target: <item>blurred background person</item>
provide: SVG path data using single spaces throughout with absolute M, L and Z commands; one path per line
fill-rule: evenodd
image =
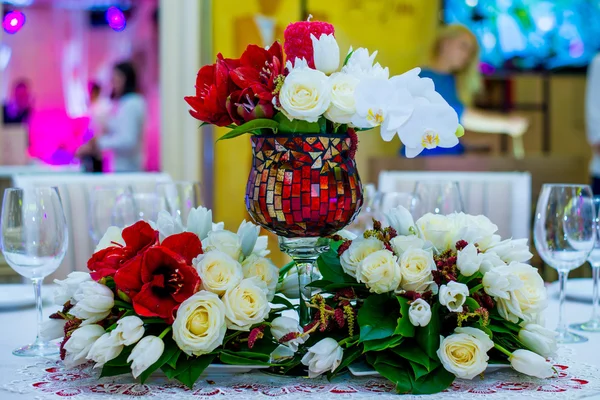
M 101 86 L 96 82 L 91 82 L 88 84 L 89 96 L 89 126 L 85 141 L 89 140 L 94 137 L 98 138 L 105 130 L 108 119 L 112 108 L 111 101 L 106 97 L 102 95 Z M 90 153 L 81 157 L 81 162 L 86 172 L 103 172 L 102 154 L 94 154 Z
M 452 106 L 457 113 L 460 121 L 466 130 L 484 133 L 507 134 L 518 136 L 524 134 L 528 127 L 528 122 L 525 118 L 517 116 L 509 116 L 498 113 L 483 112 L 472 107 L 474 97 L 480 89 L 481 83 L 479 68 L 479 47 L 476 37 L 467 27 L 457 24 L 452 24 L 440 28 L 432 49 L 429 65 L 421 69 L 420 77 L 431 78 L 434 82 L 436 91 Z M 465 152 L 464 145 L 460 143 L 452 148 L 445 148 L 425 149 L 420 155 L 459 155 Z
M 33 99 L 30 90 L 28 81 L 24 79 L 18 79 L 14 85 L 12 98 L 7 101 L 3 106 L 3 120 L 4 124 L 25 124 L 29 122 L 33 107 Z
M 586 129 L 588 141 L 592 149 L 593 157 L 590 164 L 590 171 L 592 188 L 595 195 L 600 195 L 600 54 L 597 54 L 588 68 L 586 87 Z
M 115 65 L 111 79 L 112 89 L 111 97 L 116 103 L 102 133 L 97 137 L 91 139 L 79 148 L 77 155 L 81 158 L 91 155 L 98 157 L 104 151 L 112 152 L 112 171 L 117 172 L 137 172 L 142 171 L 142 143 L 146 105 L 142 96 L 137 93 L 137 74 L 131 62 L 124 62 Z

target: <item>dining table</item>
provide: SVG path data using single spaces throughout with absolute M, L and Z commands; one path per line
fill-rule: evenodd
M 0 310 L 0 400 L 92 399 L 97 400 L 151 399 L 155 400 L 212 399 L 232 397 L 238 400 L 260 398 L 301 399 L 308 397 L 316 398 L 347 399 L 397 398 L 394 385 L 381 377 L 375 375 L 355 376 L 348 372 L 329 381 L 324 377 L 313 379 L 275 375 L 266 370 L 256 370 L 241 374 L 232 374 L 222 370 L 202 376 L 192 390 L 159 374 L 155 374 L 143 384 L 137 382 L 129 375 L 99 378 L 99 370 L 88 364 L 71 369 L 66 369 L 57 356 L 46 358 L 23 358 L 12 355 L 11 351 L 33 339 L 36 331 L 35 313 L 33 308 Z M 430 399 L 522 399 L 600 399 L 600 333 L 584 333 L 589 340 L 584 343 L 560 346 L 556 356 L 552 358 L 556 372 L 553 378 L 543 380 L 518 374 L 509 368 L 501 368 L 469 381 L 458 379 L 444 392 L 428 396 L 404 395 L 403 399 L 423 398 Z M 592 308 L 589 302 L 566 301 L 565 313 L 570 323 L 586 321 L 589 317 Z M 552 285 L 549 290 L 549 304 L 545 314 L 547 327 L 553 327 L 557 324 L 558 302 Z M 44 311 L 46 316 L 58 309 L 55 305 L 45 304 Z

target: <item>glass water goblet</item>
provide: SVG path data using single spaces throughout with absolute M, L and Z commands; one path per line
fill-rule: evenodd
M 106 185 L 93 187 L 90 192 L 89 227 L 91 236 L 96 245 L 110 226 L 115 226 L 121 228 L 131 225 L 137 221 L 136 208 L 131 188 L 127 185 Z
M 413 218 L 417 219 L 428 213 L 447 215 L 456 212 L 464 212 L 465 210 L 461 194 L 459 189 L 458 182 L 454 181 L 422 181 L 416 182 L 413 193 L 413 197 L 410 209 Z
M 142 220 L 148 222 L 156 222 L 160 208 L 160 199 L 157 192 L 157 184 L 153 182 L 151 183 L 135 183 L 131 185 L 132 193 L 136 211 L 136 221 Z
M 589 332 L 600 332 L 600 315 L 598 311 L 600 295 L 598 285 L 599 285 L 600 275 L 600 196 L 594 196 L 594 206 L 596 213 L 596 218 L 594 222 L 594 226 L 596 233 L 596 240 L 595 245 L 587 260 L 591 266 L 592 270 L 592 282 L 593 286 L 592 293 L 592 314 L 590 320 L 584 323 L 572 324 L 570 327 L 577 330 Z
M 30 357 L 55 355 L 59 353 L 59 347 L 54 343 L 43 341 L 41 337 L 41 328 L 43 320 L 41 290 L 43 279 L 57 269 L 64 258 L 68 244 L 68 233 L 66 221 L 60 197 L 56 187 L 39 187 L 28 189 L 20 189 L 10 188 L 5 190 L 0 221 L 1 229 L 1 249 L 5 259 L 11 268 L 24 277 L 31 279 L 34 288 L 37 320 L 37 336 L 33 343 L 14 350 L 13 355 Z
M 201 186 L 198 182 L 188 181 L 173 181 L 171 182 L 161 182 L 157 184 L 156 189 L 158 200 L 158 210 L 161 211 L 165 210 L 174 217 L 179 217 L 184 224 L 187 224 L 188 215 L 191 210 L 200 206 L 203 204 Z
M 543 261 L 558 272 L 560 285 L 560 301 L 557 331 L 557 342 L 562 343 L 576 343 L 588 341 L 585 337 L 569 332 L 564 317 L 564 306 L 568 273 L 584 264 L 594 246 L 597 233 L 594 222 L 596 218 L 592 192 L 590 187 L 586 185 L 571 185 L 547 184 L 543 186 L 537 205 L 534 226 L 534 241 L 536 249 Z

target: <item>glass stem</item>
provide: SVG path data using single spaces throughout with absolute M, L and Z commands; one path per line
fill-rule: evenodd
M 305 326 L 311 322 L 311 313 L 309 308 L 306 302 L 310 303 L 312 296 L 312 288 L 305 286 L 311 283 L 312 279 L 314 264 L 314 260 L 299 259 L 295 259 L 297 267 L 299 284 L 299 312 L 298 310 L 300 325 Z
M 43 309 L 42 304 L 41 289 L 43 278 L 33 278 L 32 280 L 35 297 L 36 310 L 37 320 L 37 333 L 35 343 L 38 343 L 42 341 L 41 337 L 41 333 L 43 321 Z
M 598 289 L 600 277 L 600 264 L 592 265 L 593 292 L 592 315 L 591 319 L 592 321 L 600 323 L 600 319 L 598 314 L 599 298 L 599 291 Z
M 558 271 L 559 282 L 560 286 L 559 310 L 557 330 L 559 337 L 564 337 L 568 331 L 566 323 L 564 319 L 564 307 L 566 295 L 566 286 L 568 275 L 568 271 Z

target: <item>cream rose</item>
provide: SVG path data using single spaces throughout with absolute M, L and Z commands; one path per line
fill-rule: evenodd
M 420 218 L 416 223 L 417 228 L 422 238 L 426 241 L 431 242 L 435 249 L 439 252 L 441 252 L 454 246 L 453 240 L 454 238 L 454 226 L 452 221 L 447 217 L 443 215 L 433 214 L 429 213 Z
M 375 238 L 361 238 L 353 241 L 346 251 L 345 250 L 340 258 L 340 262 L 344 271 L 349 275 L 356 278 L 356 270 L 362 261 L 369 255 L 379 250 L 384 249 L 384 243 Z
M 212 231 L 208 233 L 208 238 L 202 241 L 202 246 L 205 252 L 210 252 L 214 250 L 220 251 L 228 255 L 235 260 L 239 261 L 242 255 L 242 243 L 239 235 L 227 230 L 220 230 L 218 231 Z
M 430 290 L 437 292 L 437 286 L 433 280 L 432 271 L 436 270 L 432 252 L 426 250 L 414 248 L 410 248 L 405 251 L 400 259 L 400 267 L 402 279 L 401 289 L 409 291 L 424 292 Z
M 356 112 L 355 96 L 354 94 L 356 87 L 360 80 L 354 76 L 345 73 L 339 72 L 331 75 L 329 79 L 331 87 L 331 103 L 325 114 L 326 118 L 336 123 L 345 124 L 350 123 L 352 117 Z
M 402 277 L 400 267 L 397 262 L 397 258 L 389 250 L 379 250 L 369 255 L 361 262 L 356 271 L 356 277 L 359 282 L 365 283 L 371 292 L 380 294 L 396 290 L 401 283 Z
M 495 345 L 483 331 L 469 327 L 464 328 L 456 328 L 455 333 L 445 338 L 442 338 L 437 354 L 445 369 L 459 378 L 466 379 L 470 379 L 484 372 L 487 367 L 487 362 L 489 359 L 487 352 Z
M 304 120 L 310 122 L 317 122 L 318 118 L 329 108 L 331 95 L 328 78 L 323 72 L 306 67 L 301 67 L 295 66 L 286 77 L 279 93 L 279 101 L 283 112 L 290 119 Z M 295 64 L 300 64 L 297 59 Z
M 414 248 L 421 249 L 425 246 L 425 241 L 419 237 L 414 235 L 410 235 L 406 236 L 402 235 L 398 235 L 391 240 L 390 243 L 395 253 L 400 257 L 402 256 L 404 252 L 410 248 Z
M 263 281 L 268 289 L 267 298 L 270 302 L 273 299 L 278 281 L 279 277 L 279 269 L 267 258 L 251 255 L 242 263 L 243 277 L 248 278 L 256 277 Z
M 226 321 L 228 329 L 248 331 L 252 325 L 262 322 L 269 315 L 270 307 L 267 298 L 267 288 L 263 281 L 255 277 L 242 280 L 239 285 L 227 291 L 222 298 L 226 308 Z
M 514 262 L 504 267 L 499 267 L 488 273 L 494 272 L 506 277 L 512 276 L 511 281 L 515 277 L 523 283 L 514 289 L 509 291 L 509 299 L 497 297 L 498 312 L 505 319 L 516 323 L 521 319 L 527 322 L 535 322 L 540 312 L 546 308 L 547 304 L 547 292 L 543 281 L 536 268 L 522 263 Z
M 173 326 L 173 338 L 181 350 L 187 354 L 197 356 L 209 353 L 222 344 L 227 328 L 225 320 L 226 307 L 216 294 L 206 291 L 200 291 L 183 302 L 177 310 L 177 314 Z
M 204 289 L 220 295 L 239 284 L 243 278 L 243 270 L 241 264 L 225 253 L 216 250 L 212 250 L 194 259 L 193 262 L 202 281 L 200 286 Z

